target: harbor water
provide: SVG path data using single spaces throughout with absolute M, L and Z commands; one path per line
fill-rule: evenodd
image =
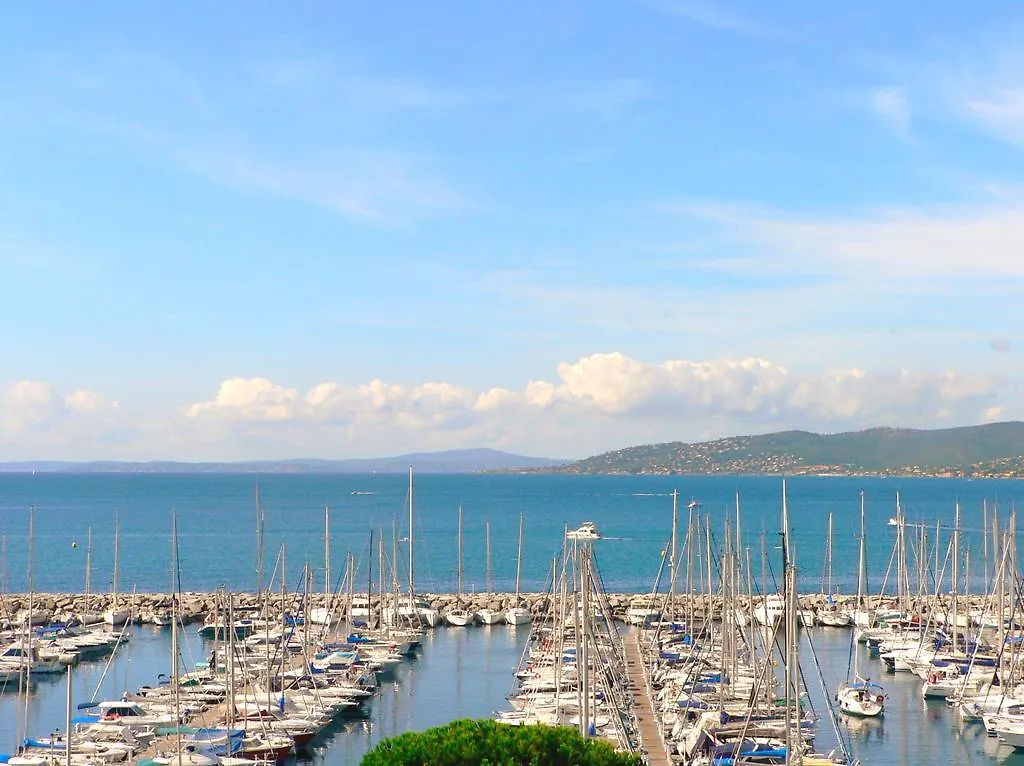
M 457 508 L 464 506 L 464 589 L 484 589 L 484 523 L 490 521 L 493 590 L 513 590 L 519 514 L 524 518 L 523 590 L 541 590 L 566 526 L 594 520 L 604 536 L 595 549 L 606 590 L 643 592 L 651 587 L 670 534 L 673 489 L 678 489 L 680 519 L 692 512 L 710 517 L 713 530 L 734 513 L 738 493 L 745 543 L 758 556 L 764 531 L 770 558 L 777 555 L 781 481 L 770 477 L 711 477 L 417 476 L 415 499 L 416 580 L 420 591 L 454 590 Z M 29 547 L 33 552 L 32 583 L 37 592 L 81 592 L 84 588 L 86 539 L 92 529 L 92 590 L 108 592 L 113 580 L 114 517 L 120 519 L 119 580 L 121 590 L 166 591 L 170 587 L 171 508 L 178 512 L 181 587 L 186 590 L 256 590 L 255 477 L 212 475 L 42 475 L 0 475 L 0 531 L 4 536 L 4 590 L 13 594 L 27 588 Z M 998 509 L 1004 521 L 1022 484 L 1011 481 L 797 477 L 788 482 L 793 544 L 803 592 L 819 590 L 828 513 L 834 513 L 834 579 L 846 594 L 855 591 L 860 493 L 865 492 L 870 590 L 877 593 L 890 558 L 897 490 L 907 519 L 949 531 L 957 501 L 962 509 L 963 546 L 971 549 L 970 586 L 978 593 L 985 578 L 983 521 Z M 383 738 L 465 717 L 485 717 L 502 708 L 529 630 L 500 626 L 428 630 L 422 650 L 384 682 L 363 715 L 336 722 L 301 759 L 327 764 L 358 764 L 362 754 Z M 850 630 L 818 628 L 802 632 L 801 663 L 810 699 L 819 717 L 817 750 L 828 752 L 845 737 L 855 757 L 872 766 L 937 763 L 1024 765 L 1024 757 L 987 735 L 980 724 L 963 724 L 945 703 L 923 701 L 919 680 L 909 674 L 890 674 L 860 645 L 860 669 L 884 685 L 889 699 L 882 720 L 834 718 L 827 699 L 848 675 L 851 644 Z M 323 584 L 325 504 L 331 507 L 331 550 L 337 576 L 347 550 L 366 562 L 370 529 L 408 544 L 407 479 L 399 476 L 270 476 L 258 477 L 265 518 L 266 578 L 274 569 L 275 550 L 286 547 L 292 589 L 300 586 L 299 568 L 306 563 Z M 170 667 L 170 630 L 135 625 L 132 640 L 116 654 L 108 669 L 103 662 L 84 662 L 73 670 L 73 702 L 112 698 L 158 680 Z M 25 701 L 9 690 L 0 696 L 0 752 L 12 750 L 26 714 L 32 734 L 42 737 L 65 727 L 66 678 L 38 678 Z M 203 662 L 210 648 L 192 626 L 183 631 L 184 664 Z M 35 534 L 28 540 L 28 507 L 34 506 Z

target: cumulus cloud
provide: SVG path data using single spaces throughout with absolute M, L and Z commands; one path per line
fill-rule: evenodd
M 878 425 L 934 426 L 990 420 L 999 411 L 1000 382 L 983 376 L 955 372 L 927 373 L 906 370 L 881 374 L 855 368 L 796 373 L 767 359 L 644 362 L 620 353 L 598 353 L 558 365 L 553 381 L 533 380 L 521 388 L 495 387 L 479 391 L 438 381 L 408 387 L 376 380 L 358 386 L 324 381 L 301 395 L 294 389 L 262 379 L 224 381 L 214 399 L 189 406 L 186 414 L 195 424 L 212 420 L 242 424 L 279 421 L 317 434 L 332 430 L 359 447 L 371 444 L 448 447 L 485 443 L 543 452 L 544 440 L 557 445 L 561 455 L 576 441 L 574 455 L 623 445 L 637 439 L 687 439 L 707 435 L 709 427 L 718 435 L 788 427 L 830 430 Z
M 379 380 L 353 385 L 327 380 L 304 390 L 262 377 L 225 379 L 210 398 L 170 412 L 145 415 L 126 412 L 101 394 L 83 389 L 64 394 L 42 381 L 19 381 L 8 386 L 3 398 L 0 426 L 0 459 L 25 459 L 232 460 L 304 456 L 349 457 L 478 446 L 487 446 L 558 457 L 576 457 L 643 442 L 701 439 L 792 428 L 832 432 L 878 425 L 932 427 L 1006 419 L 1021 415 L 1019 382 L 957 372 L 871 371 L 854 367 L 798 371 L 764 358 L 698 360 L 676 359 L 653 363 L 615 352 L 594 354 L 557 365 L 548 379 L 534 379 L 520 386 L 467 387 L 438 380 L 408 386 Z
M 7 388 L 3 401 L 3 427 L 5 432 L 16 434 L 33 425 L 37 426 L 46 424 L 59 410 L 50 384 L 38 381 L 24 380 L 13 383 Z
M 65 433 L 67 425 L 91 419 L 102 419 L 105 414 L 117 408 L 117 403 L 110 401 L 93 391 L 81 389 L 63 396 L 57 393 L 49 383 L 40 381 L 22 380 L 11 384 L 6 388 L 2 400 L 0 424 L 0 437 L 6 438 L 17 437 L 24 438 L 43 432 Z
M 258 421 L 288 420 L 297 413 L 295 406 L 299 399 L 297 390 L 275 384 L 265 378 L 232 378 L 222 382 L 214 400 L 194 404 L 188 408 L 187 413 L 189 417 L 211 416 L 215 418 L 240 419 Z

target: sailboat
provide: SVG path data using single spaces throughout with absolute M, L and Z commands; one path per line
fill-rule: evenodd
M 119 566 L 119 514 L 115 513 L 114 553 L 113 576 L 113 593 L 111 609 L 104 612 L 103 619 L 105 623 L 115 628 L 123 628 L 130 618 L 132 612 L 127 609 L 119 609 L 118 594 Z
M 324 589 L 324 605 L 310 610 L 310 622 L 316 625 L 326 625 L 334 627 L 340 623 L 341 614 L 336 614 L 332 605 L 330 542 L 330 513 L 329 506 L 325 504 L 324 512 L 325 516 Z
M 178 585 L 178 539 L 176 511 L 172 511 L 172 545 L 171 558 L 172 586 L 171 609 L 171 670 L 170 683 L 172 687 L 173 709 L 175 721 L 180 723 L 182 710 L 180 684 L 178 633 L 178 600 L 180 596 Z M 177 722 L 173 729 L 173 753 L 161 754 L 154 758 L 154 762 L 166 766 L 217 766 L 220 759 L 209 753 L 205 753 L 196 744 L 182 742 L 182 727 Z
M 851 632 L 851 652 L 853 656 L 853 673 L 851 679 L 838 688 L 836 696 L 841 711 L 850 715 L 865 717 L 873 717 L 881 715 L 884 711 L 885 694 L 882 687 L 860 676 L 858 667 L 860 651 L 856 645 L 856 636 Z M 865 515 L 864 510 L 864 492 L 860 494 L 860 534 L 858 592 L 857 606 L 863 602 L 864 572 L 866 557 Z
M 512 608 L 508 609 L 505 614 L 505 619 L 508 624 L 515 626 L 522 625 L 530 623 L 532 616 L 530 610 L 521 603 L 520 587 L 521 583 L 522 546 L 523 538 L 523 515 L 521 511 L 519 523 L 518 546 L 516 576 L 516 588 L 515 597 Z
M 447 624 L 458 627 L 463 627 L 469 624 L 473 619 L 473 615 L 461 606 L 462 586 L 462 524 L 463 510 L 460 504 L 458 518 L 457 547 L 457 589 L 455 607 L 447 612 L 445 616 Z
M 816 614 L 817 623 L 827 627 L 848 627 L 852 621 L 850 614 L 840 609 L 835 601 L 832 582 L 833 521 L 833 516 L 830 511 L 828 518 L 828 528 L 825 555 L 825 569 L 822 580 L 822 594 L 825 598 L 825 605 Z
M 426 600 L 417 600 L 415 593 L 414 564 L 414 488 L 413 469 L 410 465 L 409 472 L 408 494 L 409 504 L 408 563 L 408 601 L 398 603 L 395 613 L 397 618 L 407 621 L 412 624 L 417 624 L 432 628 L 437 626 L 440 619 L 439 611 L 434 608 Z
M 485 586 L 488 597 L 493 594 L 491 572 L 490 524 L 488 520 L 485 524 Z M 486 607 L 477 611 L 475 614 L 476 619 L 484 625 L 490 625 L 497 624 L 503 621 L 504 613 L 499 609 L 491 609 Z

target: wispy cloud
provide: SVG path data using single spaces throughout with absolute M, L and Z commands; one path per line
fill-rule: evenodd
M 250 66 L 248 70 L 257 88 L 284 93 L 291 97 L 309 95 L 319 100 L 338 101 L 361 111 L 388 109 L 436 109 L 464 105 L 472 99 L 467 93 L 447 86 L 440 86 L 411 78 L 376 72 L 352 64 L 345 66 L 329 58 L 313 56 L 270 60 Z
M 692 22 L 709 28 L 751 36 L 763 36 L 769 33 L 767 28 L 732 10 L 718 0 L 652 0 L 651 6 L 664 12 L 687 19 Z
M 177 153 L 178 159 L 186 168 L 219 184 L 245 191 L 277 195 L 332 210 L 357 220 L 384 225 L 402 225 L 467 209 L 468 203 L 460 194 L 419 168 L 413 159 L 397 154 L 375 153 L 357 150 L 335 150 L 314 160 L 269 159 L 233 150 L 184 148 Z
M 900 137 L 904 139 L 910 138 L 911 132 L 912 109 L 908 96 L 902 88 L 896 87 L 879 87 L 868 92 L 866 100 L 868 107 L 874 115 L 885 123 Z
M 875 280 L 912 278 L 925 282 L 936 279 L 1021 279 L 1020 253 L 1024 248 L 1024 202 L 1018 200 L 997 206 L 935 209 L 891 209 L 861 216 L 835 217 L 809 217 L 767 209 L 687 201 L 673 206 L 675 211 L 719 224 L 723 232 L 759 247 L 761 255 L 737 258 L 732 266 L 744 269 L 802 269 L 810 273 Z M 773 255 L 769 261 L 763 257 L 766 248 Z M 730 261 L 721 261 L 718 266 L 727 267 Z
M 970 115 L 994 135 L 1015 144 L 1024 144 L 1024 87 L 1000 90 L 985 97 L 967 100 L 965 107 Z
M 566 83 L 554 86 L 545 100 L 550 108 L 567 108 L 593 112 L 607 120 L 618 119 L 639 103 L 652 100 L 656 95 L 656 89 L 643 79 L 628 77 L 621 77 L 598 81 Z

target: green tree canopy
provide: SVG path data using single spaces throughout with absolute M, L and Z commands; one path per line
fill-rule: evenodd
M 642 762 L 639 757 L 617 752 L 606 741 L 583 738 L 576 729 L 538 725 L 514 726 L 486 720 L 463 719 L 421 732 L 408 732 L 382 742 L 364 756 L 361 766 L 640 766 Z

